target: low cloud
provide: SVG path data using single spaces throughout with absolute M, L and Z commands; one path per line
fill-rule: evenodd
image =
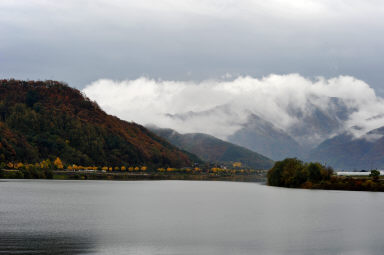
M 308 79 L 298 74 L 278 75 L 273 74 L 259 79 L 248 76 L 243 76 L 233 79 L 229 77 L 223 80 L 207 80 L 199 82 L 156 80 L 143 77 L 133 80 L 117 81 L 106 79 L 98 80 L 85 87 L 83 91 L 90 99 L 94 100 L 107 112 L 128 121 L 133 121 L 144 125 L 153 124 L 160 127 L 169 127 L 183 133 L 192 132 L 201 132 L 210 134 L 224 139 L 238 130 L 248 121 L 249 116 L 256 115 L 288 133 L 298 140 L 302 140 L 300 134 L 294 133 L 297 127 L 302 127 L 320 111 L 332 120 L 340 121 L 341 125 L 337 132 L 349 131 L 356 137 L 360 137 L 366 134 L 370 130 L 384 126 L 384 102 L 366 82 L 349 76 L 341 76 L 329 79 L 318 77 L 314 79 Z M 315 133 L 310 134 L 317 143 L 325 138 L 321 135 Z M 328 137 L 335 134 L 329 132 Z

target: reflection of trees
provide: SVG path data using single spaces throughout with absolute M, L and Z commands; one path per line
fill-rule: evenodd
M 34 234 L 26 233 L 2 232 L 0 235 L 0 254 L 82 254 L 94 251 L 96 244 L 96 240 L 88 235 L 82 235 L 76 234 L 72 235 L 68 233 L 58 235 L 53 233 L 40 233 Z

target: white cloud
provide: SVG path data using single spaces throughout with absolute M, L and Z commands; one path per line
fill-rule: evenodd
M 86 87 L 83 92 L 108 112 L 128 121 L 133 121 L 143 124 L 154 124 L 161 127 L 169 127 L 181 132 L 202 132 L 225 138 L 241 128 L 250 114 L 255 114 L 270 122 L 294 136 L 293 128 L 301 125 L 305 118 L 312 115 L 315 109 L 320 109 L 327 114 L 334 115 L 339 110 L 345 110 L 349 114 L 342 130 L 348 130 L 357 136 L 361 136 L 372 129 L 384 126 L 384 103 L 366 83 L 362 81 L 349 76 L 343 76 L 327 79 L 321 77 L 311 80 L 297 74 L 271 75 L 259 79 L 248 76 L 240 77 L 230 80 L 209 80 L 198 82 L 155 80 L 142 77 L 134 80 L 118 81 L 104 79 L 96 81 Z M 338 98 L 345 108 L 334 109 L 337 105 L 330 103 L 331 98 Z M 313 137 L 319 137 L 314 132 Z

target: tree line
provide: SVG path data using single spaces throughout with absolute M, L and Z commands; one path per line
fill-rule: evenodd
M 316 162 L 305 163 L 297 158 L 288 158 L 281 161 L 277 161 L 273 167 L 268 172 L 267 176 L 268 184 L 272 186 L 291 187 L 296 187 L 311 186 L 315 183 L 318 183 L 322 181 L 328 181 L 331 177 L 334 172 L 332 168 L 328 167 Z
M 267 183 L 271 186 L 275 186 L 293 188 L 321 189 L 334 190 L 345 190 L 368 191 L 384 191 L 384 182 L 379 177 L 381 173 L 377 170 L 372 170 L 370 176 L 337 176 L 332 168 L 328 166 L 315 162 L 306 163 L 296 158 L 288 158 L 281 161 L 277 161 L 273 167 L 267 172 Z

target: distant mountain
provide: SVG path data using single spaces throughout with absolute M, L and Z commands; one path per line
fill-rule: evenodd
M 192 111 L 174 114 L 167 114 L 167 117 L 180 124 L 185 125 L 190 122 L 193 127 L 197 123 L 206 123 L 212 121 L 219 123 L 224 127 L 230 127 L 229 129 L 222 129 L 218 128 L 214 129 L 206 126 L 199 128 L 210 134 L 214 134 L 220 137 L 224 137 L 227 141 L 260 153 L 275 160 L 279 160 L 289 157 L 305 157 L 308 152 L 326 139 L 343 131 L 345 122 L 353 111 L 342 99 L 330 97 L 319 97 L 312 94 L 304 103 L 285 106 L 286 117 L 289 123 L 284 125 L 284 120 L 278 123 L 268 120 L 274 118 L 265 114 L 246 111 L 240 114 L 229 104 L 218 105 L 202 111 Z M 230 129 L 235 131 L 228 135 Z
M 321 99 L 314 97 L 306 103 L 306 107 L 303 109 L 290 109 L 289 111 L 291 116 L 299 121 L 292 124 L 285 132 L 295 139 L 306 152 L 332 136 L 338 134 L 343 130 L 345 121 L 352 112 L 340 98 L 328 98 L 326 110 L 310 102 Z
M 123 121 L 102 111 L 96 103 L 89 100 L 79 91 L 59 82 L 53 81 L 34 81 L 0 80 L 0 162 L 17 161 L 27 163 L 39 162 L 48 158 L 53 159 L 59 156 L 64 163 L 87 165 L 113 165 L 117 166 L 126 165 L 169 166 L 175 167 L 188 166 L 192 164 L 194 159 L 166 141 L 138 124 Z
M 290 125 L 284 129 L 277 127 L 275 123 L 270 122 L 263 118 L 255 114 L 250 114 L 247 121 L 237 132 L 228 137 L 228 141 L 248 148 L 259 152 L 275 160 L 280 160 L 289 157 L 298 157 L 302 158 L 306 156 L 307 152 L 331 136 L 336 134 L 343 130 L 344 124 L 351 112 L 342 100 L 338 98 L 326 98 L 327 107 L 323 109 L 313 102 L 323 99 L 313 96 L 305 102 L 305 107 L 287 106 L 285 110 L 289 114 L 291 121 Z
M 171 143 L 184 150 L 195 154 L 204 160 L 210 162 L 227 163 L 240 162 L 245 166 L 257 169 L 268 169 L 273 165 L 273 161 L 266 157 L 250 150 L 219 139 L 210 135 L 199 133 L 185 134 L 181 134 L 171 129 L 163 129 L 154 127 L 150 127 L 150 130 L 169 141 Z
M 245 147 L 254 151 L 256 151 L 274 160 L 280 160 L 289 157 L 299 157 L 302 153 L 301 146 L 289 135 L 281 129 L 275 128 L 273 124 L 266 121 L 255 115 L 251 115 L 247 123 L 243 125 L 243 127 L 232 135 L 228 137 L 228 141 Z
M 384 169 L 384 127 L 373 130 L 369 132 L 361 138 L 354 138 L 352 134 L 346 133 L 341 134 L 326 140 L 310 152 L 310 153 L 307 159 L 313 161 L 317 161 L 325 163 L 339 169 L 351 170 L 370 169 L 378 168 L 379 169 Z

